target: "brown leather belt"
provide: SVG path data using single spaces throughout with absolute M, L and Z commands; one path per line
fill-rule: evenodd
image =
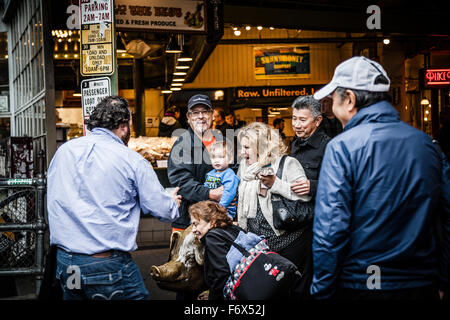
M 109 251 L 105 251 L 105 252 L 98 253 L 91 255 L 92 257 L 97 258 L 106 258 L 110 256 L 112 252 L 110 249 Z

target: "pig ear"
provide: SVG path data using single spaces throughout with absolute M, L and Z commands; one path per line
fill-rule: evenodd
M 176 246 L 181 236 L 181 232 L 179 231 L 173 231 L 171 235 L 170 242 L 169 254 L 169 258 L 168 261 L 170 261 L 173 257 L 173 250 Z
M 196 239 L 195 238 L 194 249 L 194 253 L 195 259 L 198 265 L 202 266 L 204 263 L 204 247 L 202 243 Z

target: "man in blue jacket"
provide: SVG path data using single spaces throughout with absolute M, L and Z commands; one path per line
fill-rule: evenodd
M 449 269 L 449 177 L 440 153 L 427 135 L 402 122 L 397 111 L 388 103 L 390 80 L 381 65 L 364 57 L 353 57 L 337 66 L 332 81 L 313 96 L 319 100 L 327 96 L 333 99 L 333 112 L 344 127 L 344 131 L 328 143 L 321 168 L 316 199 L 313 246 L 314 275 L 310 293 L 316 298 L 367 299 L 438 299 L 438 290 L 448 289 Z M 436 217 L 440 213 L 444 238 L 438 251 L 436 243 L 435 231 Z

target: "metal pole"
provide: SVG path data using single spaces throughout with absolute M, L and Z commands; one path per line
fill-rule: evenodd
M 41 150 L 38 155 L 39 171 L 37 175 L 37 190 L 36 213 L 36 218 L 37 216 L 36 225 L 37 228 L 36 233 L 37 240 L 36 241 L 36 271 L 37 269 L 36 278 L 36 294 L 39 295 L 40 287 L 42 282 L 44 269 L 44 238 L 46 227 L 47 227 L 44 218 L 44 204 L 45 194 L 46 180 L 43 173 L 44 163 L 44 152 L 45 151 Z

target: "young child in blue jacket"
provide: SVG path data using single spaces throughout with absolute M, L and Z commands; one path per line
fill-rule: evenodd
M 224 190 L 219 204 L 227 209 L 229 215 L 233 220 L 236 215 L 236 205 L 230 206 L 231 202 L 235 198 L 240 180 L 229 166 L 233 160 L 233 149 L 225 140 L 220 142 L 217 142 L 212 145 L 209 150 L 211 162 L 214 169 L 206 174 L 204 185 L 210 189 L 214 189 L 224 185 Z

